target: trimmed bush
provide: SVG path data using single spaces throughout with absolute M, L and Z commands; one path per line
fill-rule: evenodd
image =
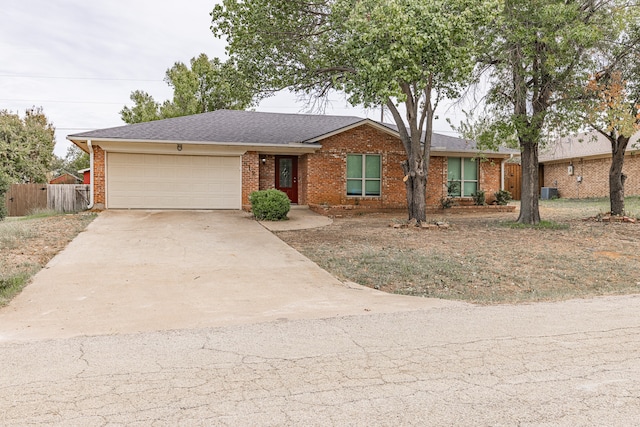
M 262 220 L 277 221 L 287 219 L 287 215 L 290 209 L 290 201 L 287 195 L 282 191 L 274 189 L 256 191 L 250 194 L 249 200 L 250 200 L 253 214 L 257 220 Z

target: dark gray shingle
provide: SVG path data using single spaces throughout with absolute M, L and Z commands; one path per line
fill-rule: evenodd
M 69 139 L 103 138 L 129 140 L 176 141 L 230 143 L 277 144 L 301 143 L 365 120 L 359 117 L 298 114 L 287 114 L 226 110 L 218 110 L 212 112 L 104 129 L 69 135 Z

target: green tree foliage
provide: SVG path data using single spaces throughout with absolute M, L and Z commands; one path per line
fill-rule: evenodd
M 585 88 L 584 107 L 584 118 L 591 127 L 610 141 L 612 158 L 609 174 L 609 193 L 611 213 L 615 215 L 623 215 L 625 210 L 624 199 L 624 187 L 626 176 L 623 172 L 625 153 L 632 136 L 640 130 L 640 13 L 637 2 L 632 4 L 628 4 L 625 13 L 619 15 L 624 19 L 624 28 L 618 39 L 611 43 L 605 43 L 599 51 L 596 65 L 599 69 L 593 73 Z
M 473 66 L 478 31 L 482 31 L 496 5 L 489 0 L 257 0 L 253 1 L 225 0 L 212 11 L 214 35 L 227 38 L 229 53 L 246 75 L 252 77 L 252 85 L 267 94 L 287 87 L 315 99 L 323 99 L 333 90 L 343 91 L 351 104 L 368 106 L 385 105 L 390 110 L 398 129 L 407 157 L 402 166 L 405 171 L 409 219 L 421 222 L 426 218 L 426 190 L 433 120 L 438 102 L 444 97 L 455 97 L 469 80 Z
M 81 178 L 82 173 L 77 172 L 90 167 L 90 160 L 89 155 L 73 144 L 68 149 L 64 158 L 56 158 L 55 163 L 55 170 L 60 175 L 66 172 Z
M 5 201 L 5 196 L 9 188 L 10 184 L 10 179 L 8 175 L 2 170 L 0 170 L 0 221 L 4 220 L 7 214 L 7 207 Z
M 160 108 L 160 104 L 155 101 L 151 95 L 143 91 L 137 90 L 131 93 L 130 98 L 134 104 L 132 108 L 125 106 L 120 112 L 121 117 L 124 122 L 129 124 L 145 122 L 162 119 Z
M 48 120 L 41 108 L 26 109 L 25 116 L 21 117 L 17 114 L 4 110 L 0 110 L 0 168 L 10 182 L 23 182 L 42 183 L 47 182 L 47 176 L 54 158 L 53 151 L 55 144 L 55 130 L 53 126 Z
M 479 139 L 484 142 L 516 140 L 522 152 L 522 179 L 521 208 L 518 223 L 537 224 L 540 220 L 538 201 L 538 149 L 545 137 L 580 127 L 580 103 L 581 91 L 588 78 L 588 70 L 592 68 L 595 50 L 606 40 L 614 40 L 619 32 L 618 19 L 622 0 L 503 0 L 498 18 L 483 36 L 487 49 L 482 58 L 482 70 L 490 86 L 486 102 L 487 115 L 479 119 L 482 131 Z
M 133 107 L 124 107 L 120 112 L 122 120 L 129 124 L 202 113 L 222 109 L 244 109 L 252 105 L 254 101 L 254 90 L 247 85 L 248 81 L 231 61 L 222 62 L 217 58 L 209 59 L 204 53 L 191 59 L 190 67 L 181 62 L 177 62 L 166 71 L 165 80 L 169 86 L 173 88 L 173 99 L 165 101 L 161 104 L 153 99 L 151 95 L 143 91 L 138 90 L 131 93 L 130 98 L 134 103 Z

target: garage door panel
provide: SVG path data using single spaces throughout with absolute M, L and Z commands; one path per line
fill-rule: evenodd
M 108 153 L 107 164 L 107 208 L 183 209 L 239 209 L 241 202 L 241 186 L 240 157 L 225 157 L 203 156 L 139 154 L 123 153 Z

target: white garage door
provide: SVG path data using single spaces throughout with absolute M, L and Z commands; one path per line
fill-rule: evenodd
M 107 153 L 107 208 L 179 209 L 241 209 L 241 157 L 170 155 L 120 153 Z

